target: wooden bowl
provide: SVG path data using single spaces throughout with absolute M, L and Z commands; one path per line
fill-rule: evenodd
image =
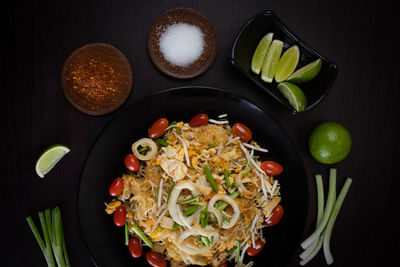
M 218 49 L 218 42 L 216 32 L 212 24 L 205 15 L 195 10 L 188 8 L 177 8 L 168 11 L 156 19 L 150 30 L 148 38 L 148 51 L 151 59 L 155 66 L 163 73 L 171 77 L 179 79 L 187 79 L 195 77 L 205 72 L 213 63 L 216 57 Z M 160 52 L 159 41 L 161 36 L 169 26 L 176 23 L 185 23 L 199 27 L 203 34 L 205 44 L 203 52 L 199 58 L 194 62 L 186 66 L 180 66 L 174 65 L 165 59 L 161 51 Z
M 62 69 L 61 78 L 61 83 L 64 94 L 71 104 L 80 111 L 90 115 L 103 115 L 116 110 L 125 102 L 131 92 L 133 81 L 132 71 L 129 62 L 126 58 L 119 50 L 112 46 L 104 43 L 89 43 L 75 50 L 67 59 Z

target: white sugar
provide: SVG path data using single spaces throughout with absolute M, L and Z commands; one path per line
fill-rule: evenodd
M 201 55 L 203 51 L 204 47 L 204 38 L 200 28 L 194 25 L 190 25 L 185 23 L 179 23 L 171 25 L 167 28 L 165 32 L 161 35 L 160 40 L 160 49 L 165 59 L 171 63 L 171 64 L 183 67 L 188 65 L 196 61 Z

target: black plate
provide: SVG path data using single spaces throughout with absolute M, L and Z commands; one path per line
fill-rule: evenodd
M 312 80 L 299 86 L 304 92 L 307 98 L 308 102 L 304 111 L 309 110 L 322 101 L 333 85 L 337 74 L 338 69 L 337 65 L 317 52 L 294 34 L 272 11 L 268 10 L 256 15 L 249 20 L 240 30 L 235 40 L 232 51 L 231 62 L 236 67 L 246 76 L 255 83 L 262 89 L 268 93 L 293 113 L 297 112 L 287 101 L 277 88 L 277 84 L 275 80 L 271 83 L 267 83 L 261 80 L 261 75 L 254 74 L 251 70 L 251 61 L 255 50 L 259 42 L 264 36 L 270 32 L 274 33 L 273 39 L 278 39 L 284 42 L 283 54 L 286 49 L 293 45 L 298 45 L 300 52 L 300 58 L 296 70 L 319 58 L 322 60 L 322 67 L 320 73 Z
M 254 138 L 261 146 L 268 148 L 270 152 L 264 158 L 276 160 L 284 166 L 285 170 L 278 178 L 281 185 L 282 203 L 285 209 L 284 217 L 278 225 L 264 230 L 267 242 L 263 252 L 252 258 L 258 266 L 262 266 L 267 258 L 268 266 L 283 266 L 292 256 L 299 244 L 304 227 L 307 212 L 308 196 L 304 167 L 295 146 L 283 129 L 261 109 L 249 102 L 224 90 L 201 87 L 184 87 L 165 91 L 138 101 L 127 108 L 110 123 L 99 137 L 88 156 L 80 181 L 78 205 L 81 230 L 94 262 L 100 266 L 128 266 L 145 263 L 145 256 L 134 260 L 129 254 L 128 249 L 124 244 L 124 228 L 113 225 L 113 217 L 104 213 L 105 203 L 112 198 L 108 195 L 108 187 L 116 177 L 120 177 L 124 168 L 123 163 L 124 156 L 130 152 L 131 144 L 138 139 L 147 136 L 147 130 L 158 117 L 164 116 L 171 120 L 188 121 L 194 115 L 201 111 L 207 112 L 211 118 L 217 118 L 218 114 L 228 113 L 230 122 L 243 122 L 252 129 Z M 245 257 L 245 263 L 250 260 Z

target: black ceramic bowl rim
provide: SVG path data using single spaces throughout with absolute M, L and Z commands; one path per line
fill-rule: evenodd
M 332 88 L 337 76 L 338 68 L 337 64 L 323 56 L 314 49 L 290 30 L 276 15 L 272 10 L 265 10 L 255 15 L 248 20 L 241 28 L 236 36 L 232 49 L 231 54 L 231 63 L 248 78 L 252 80 L 259 87 L 261 87 L 258 82 L 254 78 L 247 75 L 244 71 L 237 63 L 235 57 L 235 52 L 237 43 L 241 36 L 244 30 L 257 18 L 264 15 L 268 15 L 272 16 L 274 20 L 278 22 L 281 27 L 282 31 L 286 34 L 291 38 L 297 41 L 302 45 L 308 50 L 327 62 L 330 66 L 334 68 L 334 75 L 330 83 L 327 84 L 327 87 L 322 95 L 312 104 L 307 106 L 302 112 L 310 110 L 319 104 L 327 95 L 331 88 Z M 265 91 L 263 87 L 261 88 L 274 98 L 280 103 L 287 107 L 292 113 L 294 115 L 299 112 L 292 107 L 291 107 L 289 103 L 284 103 L 274 94 L 267 88 Z

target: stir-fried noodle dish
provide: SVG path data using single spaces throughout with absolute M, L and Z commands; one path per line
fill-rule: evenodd
M 205 114 L 197 114 L 189 123 L 181 122 L 170 122 L 165 118 L 158 119 L 149 130 L 148 137 L 133 141 L 132 152 L 125 159 L 126 169 L 122 177 L 115 180 L 110 187 L 110 194 L 115 197 L 106 204 L 106 212 L 114 215 L 114 223 L 119 226 L 125 226 L 127 243 L 132 256 L 136 257 L 134 250 L 142 252 L 141 248 L 135 248 L 135 244 L 131 245 L 128 239 L 135 238 L 140 241 L 138 246 L 146 246 L 166 260 L 170 260 L 171 266 L 200 265 L 220 266 L 229 261 L 239 266 L 250 266 L 254 262 L 244 263 L 245 254 L 253 256 L 259 252 L 268 241 L 268 237 L 263 235 L 262 228 L 275 225 L 282 215 L 283 210 L 279 203 L 281 199 L 279 182 L 273 176 L 282 172 L 282 165 L 273 161 L 260 161 L 269 151 L 259 146 L 252 138 L 252 132 L 246 125 L 239 123 L 230 126 L 225 114 L 221 115 L 215 120 L 211 119 Z

